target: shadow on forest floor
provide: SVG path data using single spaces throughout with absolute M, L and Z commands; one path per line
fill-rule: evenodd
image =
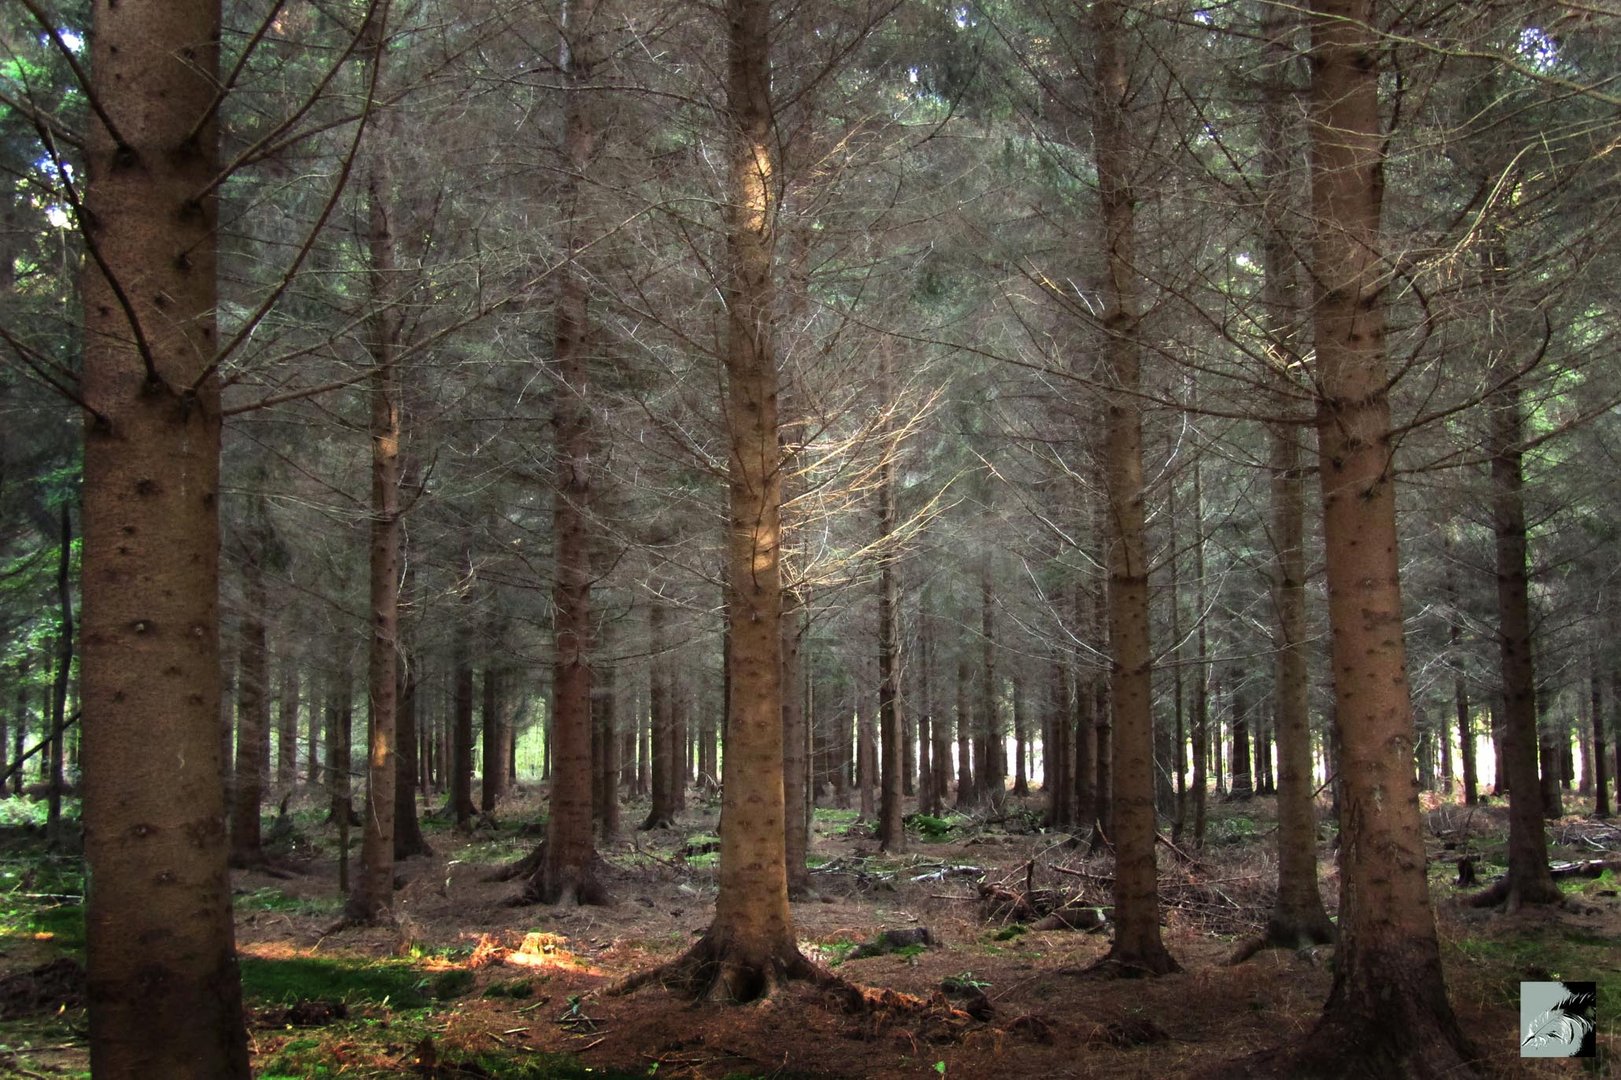
M 519 826 L 533 822 L 544 803 L 532 792 L 504 806 L 497 825 L 464 838 L 426 821 L 437 855 L 401 864 L 396 928 L 331 931 L 339 911 L 335 828 L 320 824 L 314 793 L 296 801 L 288 848 L 307 870 L 286 879 L 248 870 L 234 874 L 237 933 L 257 1077 L 480 1077 L 502 1080 L 590 1077 L 1108 1077 L 1185 1075 L 1310 1030 L 1331 981 L 1332 949 L 1264 953 L 1236 969 L 1222 964 L 1237 943 L 1259 931 L 1271 900 L 1273 803 L 1266 798 L 1215 804 L 1206 845 L 1192 863 L 1161 857 L 1166 941 L 1186 971 L 1157 981 L 1101 982 L 1069 974 L 1106 952 L 1111 863 L 1040 829 L 1036 804 L 1010 800 L 999 816 L 914 818 L 911 854 L 881 856 L 869 828 L 848 811 L 818 811 L 812 856 L 814 897 L 793 907 L 804 950 L 853 980 L 950 1001 L 975 1019 L 947 1030 L 911 1030 L 903 1015 L 851 1014 L 812 988 L 793 986 L 763 1006 L 694 1008 L 656 988 L 618 999 L 592 996 L 611 980 L 677 955 L 707 924 L 714 897 L 713 806 L 693 809 L 678 829 L 630 835 L 604 847 L 612 908 L 506 907 L 516 886 L 484 878 L 535 843 Z M 1483 1052 L 1482 1072 L 1501 1077 L 1563 1076 L 1571 1063 L 1518 1058 L 1518 982 L 1569 979 L 1599 982 L 1600 1055 L 1617 1050 L 1614 1003 L 1621 998 L 1621 902 L 1613 874 L 1568 882 L 1569 910 L 1505 916 L 1459 905 L 1455 863 L 1468 854 L 1488 882 L 1501 856 L 1505 819 L 1501 806 L 1471 812 L 1431 803 L 1427 816 L 1433 887 L 1453 1003 Z M 33 830 L 0 834 L 0 1075 L 84 1076 L 82 872 L 75 860 L 45 856 Z M 1570 816 L 1549 827 L 1555 858 L 1587 858 L 1621 849 L 1621 828 Z M 1337 884 L 1326 824 L 1321 885 L 1332 912 Z M 872 946 L 884 931 L 914 931 L 894 947 Z

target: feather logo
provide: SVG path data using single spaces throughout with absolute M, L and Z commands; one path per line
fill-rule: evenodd
M 1567 987 L 1564 996 L 1551 1007 L 1534 1018 L 1528 1026 L 1521 1043 L 1521 1049 L 1538 1049 L 1555 1045 L 1575 1049 L 1581 1047 L 1588 1034 L 1594 1030 L 1595 1023 L 1587 1014 L 1592 1011 L 1596 1003 L 1596 993 L 1589 991 L 1572 991 Z

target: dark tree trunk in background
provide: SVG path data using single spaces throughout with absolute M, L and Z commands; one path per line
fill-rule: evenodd
M 268 638 L 264 619 L 268 601 L 262 562 L 267 556 L 270 541 L 262 504 L 256 504 L 249 512 L 254 522 L 245 541 L 242 563 L 243 605 L 238 637 L 240 650 L 238 669 L 236 761 L 231 824 L 230 861 L 233 867 L 258 866 L 266 861 L 261 845 L 260 810 L 267 762 L 261 755 L 263 736 L 269 725 L 268 676 Z
M 422 832 L 417 808 L 416 795 L 422 763 L 419 759 L 419 676 L 412 660 L 405 657 L 399 666 L 397 700 L 396 734 L 399 750 L 396 756 L 396 768 L 393 850 L 395 860 L 433 853 Z
M 654 597 L 648 607 L 649 644 L 650 771 L 651 805 L 648 816 L 640 826 L 644 830 L 669 827 L 675 822 L 674 794 L 679 747 L 675 744 L 675 727 L 672 701 L 670 644 L 667 632 L 667 612 L 660 598 Z M 657 534 L 655 544 L 665 542 L 662 534 Z
M 1608 770 L 1606 734 L 1604 722 L 1602 682 L 1596 649 L 1590 657 L 1590 677 L 1589 681 L 1592 754 L 1592 768 L 1594 779 L 1595 817 L 1607 817 L 1611 813 L 1608 789 Z
M 352 742 L 353 686 L 352 658 L 346 650 L 331 688 L 326 722 L 327 752 L 327 784 L 329 795 L 328 820 L 352 825 L 355 817 L 352 800 L 351 746 Z
M 878 837 L 882 851 L 899 854 L 906 848 L 903 796 L 905 766 L 902 733 L 905 722 L 900 697 L 900 601 L 895 564 L 897 554 L 890 549 L 896 526 L 894 457 L 898 450 L 887 424 L 878 477 L 878 545 L 880 562 L 878 588 L 878 715 L 880 734 L 880 786 Z M 891 403 L 892 358 L 887 347 L 883 349 L 880 393 L 887 411 Z
M 301 685 L 297 661 L 285 658 L 280 664 L 278 695 L 278 736 L 276 782 L 279 787 L 289 787 L 297 781 L 297 748 Z
M 966 655 L 959 650 L 956 668 L 955 722 L 958 760 L 957 765 L 957 788 L 955 804 L 959 810 L 973 806 L 977 800 L 972 765 L 973 724 L 969 701 L 970 677 L 970 666 Z
M 593 796 L 594 814 L 601 837 L 606 842 L 616 838 L 622 828 L 617 779 L 619 771 L 617 726 L 618 722 L 618 700 L 614 667 L 605 664 L 592 694 L 594 743 L 593 752 L 593 769 L 596 780 Z
M 1249 799 L 1254 793 L 1251 770 L 1249 727 L 1249 703 L 1239 683 L 1241 677 L 1235 674 L 1233 687 L 1230 698 L 1232 708 L 1231 773 L 1231 796 L 1237 799 Z
M 225 808 L 221 783 L 218 485 L 221 417 L 215 355 L 219 4 L 94 4 L 89 45 L 93 95 L 106 114 L 88 119 L 81 190 L 98 257 L 84 260 L 81 396 L 87 407 L 83 457 L 82 664 L 85 854 L 91 879 L 85 920 L 91 1071 L 103 1080 L 245 1080 L 250 1075 L 231 915 Z
M 994 607 L 994 588 L 991 562 L 987 555 L 981 563 L 980 593 L 981 635 L 981 675 L 979 709 L 981 730 L 985 741 L 984 770 L 979 778 L 982 790 L 987 794 L 993 807 L 999 807 L 1005 799 L 1007 773 L 1005 732 L 1000 710 Z
M 458 627 L 453 645 L 452 670 L 452 712 L 449 735 L 450 805 L 456 829 L 463 832 L 471 829 L 476 810 L 472 799 L 473 751 L 474 674 L 468 655 L 467 629 Z
M 509 756 L 506 732 L 503 671 L 493 665 L 485 668 L 481 689 L 480 724 L 482 741 L 480 799 L 480 811 L 485 814 L 491 814 L 508 790 L 507 768 Z
M 781 637 L 783 676 L 782 718 L 784 753 L 785 856 L 790 896 L 798 900 L 810 894 L 810 877 L 807 859 L 810 839 L 809 756 L 809 731 L 807 726 L 801 653 L 801 604 L 798 590 L 786 589 L 783 598 Z

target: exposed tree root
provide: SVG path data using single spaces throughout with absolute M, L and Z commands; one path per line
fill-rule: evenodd
M 983 1007 L 960 1007 L 941 992 L 924 998 L 890 989 L 864 986 L 836 975 L 793 949 L 762 962 L 748 961 L 708 935 L 682 955 L 657 967 L 627 976 L 601 991 L 608 996 L 625 995 L 654 984 L 694 1001 L 768 1006 L 795 982 L 803 983 L 825 995 L 847 1014 L 860 1016 L 864 1034 L 871 1038 L 897 1024 L 914 1037 L 941 1042 L 956 1041 L 990 1017 L 990 1005 L 976 988 L 973 992 Z
M 1335 940 L 1334 927 L 1324 919 L 1323 926 L 1297 920 L 1285 920 L 1273 915 L 1263 935 L 1244 942 L 1225 962 L 1226 966 L 1235 966 L 1245 962 L 1265 949 L 1283 949 L 1297 951 L 1317 945 L 1333 944 Z
M 492 871 L 482 879 L 486 882 L 502 882 L 531 877 L 544 863 L 546 846 L 543 839 L 524 857 Z
M 1080 969 L 1070 969 L 1069 973 L 1091 978 L 1109 978 L 1113 979 L 1146 978 L 1176 973 L 1182 970 L 1167 950 L 1148 956 L 1122 956 L 1112 951 L 1092 964 Z
M 583 866 L 559 868 L 554 880 L 543 854 L 538 864 L 528 875 L 524 889 L 507 906 L 527 906 L 537 904 L 570 904 L 582 906 L 610 906 L 612 900 L 597 871 L 603 864 L 599 858 L 594 858 Z
M 1566 898 L 1556 885 L 1551 894 L 1529 894 L 1513 885 L 1509 876 L 1504 876 L 1484 890 L 1464 900 L 1465 905 L 1478 908 L 1502 907 L 1505 912 L 1511 914 L 1528 904 L 1561 907 L 1566 906 Z

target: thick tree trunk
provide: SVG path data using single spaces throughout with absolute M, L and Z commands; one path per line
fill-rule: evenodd
M 1373 25 L 1372 0 L 1315 0 L 1312 6 L 1313 77 L 1311 103 L 1313 209 L 1318 453 L 1342 801 L 1340 936 L 1329 1002 L 1295 1070 L 1302 1075 L 1413 1077 L 1472 1075 L 1472 1058 L 1447 1001 L 1430 898 L 1413 765 L 1414 736 L 1403 639 L 1384 315 L 1386 266 L 1379 256 L 1384 135 L 1377 94 L 1380 38 Z
M 507 792 L 508 786 L 509 743 L 505 711 L 503 671 L 494 665 L 485 668 L 482 684 L 480 723 L 482 742 L 480 796 L 480 812 L 490 815 Z
M 746 1002 L 769 994 L 786 977 L 811 971 L 796 946 L 787 890 L 783 791 L 780 524 L 782 474 L 777 405 L 777 368 L 772 330 L 774 234 L 778 194 L 769 70 L 769 0 L 727 0 L 728 70 L 724 116 L 728 124 L 728 239 L 725 282 L 729 516 L 727 616 L 731 667 L 719 881 L 714 919 L 701 941 L 676 965 L 695 992 Z
M 559 195 L 565 263 L 559 268 L 554 340 L 559 386 L 553 414 L 557 459 L 553 506 L 554 558 L 554 658 L 550 811 L 544 863 L 529 891 L 542 902 L 603 903 L 608 898 L 596 874 L 597 855 L 593 835 L 591 745 L 591 538 L 588 525 L 592 496 L 592 424 L 588 395 L 589 282 L 579 261 L 590 239 L 582 179 L 589 175 L 597 137 L 589 90 L 597 57 L 595 0 L 572 0 L 564 7 L 562 72 L 569 88 L 563 107 L 563 147 L 566 164 Z
M 218 493 L 220 422 L 216 357 L 216 208 L 219 5 L 193 4 L 95 4 L 89 44 L 94 97 L 103 112 L 90 121 L 84 165 L 85 223 L 94 246 L 82 279 L 84 323 L 82 393 L 85 402 L 82 668 L 85 841 L 91 888 L 86 915 L 91 1070 L 104 1080 L 247 1080 L 249 1069 L 231 915 L 219 726 Z

